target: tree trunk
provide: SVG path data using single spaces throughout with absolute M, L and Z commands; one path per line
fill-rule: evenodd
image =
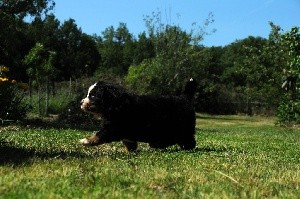
M 69 91 L 68 96 L 70 97 L 72 93 L 72 78 L 70 76 L 69 85 Z

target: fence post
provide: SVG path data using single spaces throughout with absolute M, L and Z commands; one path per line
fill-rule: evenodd
M 72 89 L 72 78 L 70 76 L 69 83 L 69 95 L 68 93 L 69 97 L 70 97 L 72 93 L 71 91 Z

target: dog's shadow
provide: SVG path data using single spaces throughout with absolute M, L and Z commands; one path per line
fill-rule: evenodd
M 33 150 L 28 150 L 20 148 L 15 147 L 5 143 L 0 143 L 0 166 L 3 165 L 7 164 L 18 165 L 23 164 L 29 161 L 35 154 Z
M 15 146 L 12 145 L 7 142 L 0 141 L 0 166 L 3 165 L 7 165 L 7 164 L 16 166 L 30 164 L 34 158 L 43 159 L 53 159 L 57 158 L 64 159 L 68 157 L 72 157 L 79 158 L 87 157 L 87 155 L 81 152 L 76 152 L 54 151 L 40 151 L 33 148 L 29 149 Z

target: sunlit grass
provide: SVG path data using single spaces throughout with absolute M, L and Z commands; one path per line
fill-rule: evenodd
M 235 116 L 220 116 L 198 115 L 197 124 L 197 149 L 190 151 L 182 151 L 177 147 L 171 147 L 166 150 L 152 150 L 145 144 L 140 145 L 140 150 L 135 153 L 127 153 L 121 143 L 108 144 L 97 147 L 83 147 L 78 144 L 78 140 L 92 132 L 68 129 L 46 129 L 16 126 L 0 127 L 0 198 L 297 198 L 300 194 L 300 131 L 296 129 L 288 129 L 276 127 L 274 118 Z
M 223 115 L 215 115 L 197 114 L 197 119 L 198 117 L 197 123 L 197 127 L 202 128 L 200 127 L 206 128 L 219 127 L 223 128 L 236 127 L 274 127 L 274 126 L 276 122 L 276 118 L 274 117 L 253 116 L 249 116 L 229 115 L 231 116 Z

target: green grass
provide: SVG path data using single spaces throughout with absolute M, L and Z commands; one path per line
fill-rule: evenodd
M 79 139 L 92 133 L 78 130 L 49 128 L 49 129 L 15 126 L 0 127 L 0 198 L 158 198 L 298 198 L 300 194 L 300 130 L 276 127 L 274 118 L 236 116 L 220 116 L 198 115 L 197 122 L 197 149 L 190 151 L 182 151 L 175 147 L 171 147 L 166 150 L 150 150 L 146 144 L 141 144 L 139 152 L 133 153 L 127 153 L 120 143 L 107 144 L 97 147 L 83 147 L 77 143 Z

